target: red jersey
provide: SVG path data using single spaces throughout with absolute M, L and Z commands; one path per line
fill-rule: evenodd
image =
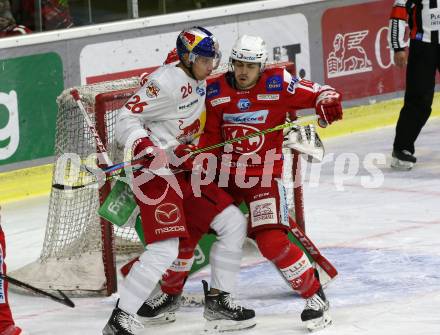
M 246 135 L 255 132 L 274 127 L 285 122 L 287 113 L 298 109 L 315 107 L 316 97 L 325 89 L 329 88 L 306 80 L 302 80 L 292 75 L 283 68 L 273 68 L 264 70 L 255 86 L 248 90 L 238 90 L 233 87 L 233 73 L 226 73 L 217 78 L 208 80 L 206 103 L 207 117 L 205 128 L 198 145 L 203 147 Z M 245 170 L 236 168 L 246 167 L 245 174 L 251 176 L 256 176 L 269 173 L 280 175 L 282 171 L 282 150 L 283 134 L 281 130 L 224 146 L 220 152 L 231 153 L 232 158 L 231 162 L 222 161 L 222 164 L 230 165 L 232 174 L 240 174 Z M 267 170 L 263 171 L 265 165 Z M 269 149 L 271 154 L 269 159 Z

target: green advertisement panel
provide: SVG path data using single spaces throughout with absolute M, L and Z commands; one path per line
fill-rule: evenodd
M 6 164 L 52 156 L 54 151 L 55 126 L 57 111 L 56 98 L 64 89 L 62 60 L 57 53 L 46 53 L 10 59 L 0 60 L 0 166 Z

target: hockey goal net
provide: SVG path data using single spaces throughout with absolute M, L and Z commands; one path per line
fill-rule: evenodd
M 13 272 L 11 276 L 41 289 L 52 290 L 63 290 L 70 296 L 109 295 L 117 290 L 116 271 L 116 261 L 131 258 L 140 254 L 144 250 L 134 228 L 120 228 L 99 217 L 97 211 L 111 190 L 112 182 L 106 182 L 101 188 L 91 187 L 63 190 L 52 188 L 50 197 L 46 231 L 42 250 L 39 259 Z M 82 169 L 73 171 L 79 165 L 96 166 L 96 144 L 80 110 L 67 89 L 58 98 L 58 112 L 56 128 L 55 153 L 56 161 L 54 166 L 52 183 L 66 184 L 71 179 L 70 186 L 83 185 L 93 180 L 94 175 Z M 115 142 L 114 133 L 116 116 L 118 111 L 139 86 L 139 78 L 132 78 L 77 87 L 83 103 L 99 134 L 113 163 L 121 162 L 123 158 L 122 151 Z M 285 165 L 283 179 L 286 186 L 291 211 L 295 213 L 298 223 L 303 226 L 302 191 L 300 184 L 294 185 L 293 171 L 299 170 L 298 156 L 285 151 Z M 268 66 L 286 66 L 290 71 L 294 70 L 292 63 L 273 63 Z M 224 65 L 217 73 L 227 69 Z

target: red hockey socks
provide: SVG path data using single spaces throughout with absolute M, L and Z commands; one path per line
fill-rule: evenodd
M 291 284 L 293 290 L 297 292 L 304 298 L 308 298 L 314 295 L 321 285 L 315 276 L 313 267 L 307 257 L 302 250 L 288 239 L 288 235 L 283 231 L 279 229 L 268 229 L 257 232 L 255 239 L 262 255 L 266 258 L 274 263 L 287 281 Z
M 200 236 L 193 236 L 193 238 L 181 238 L 179 244 L 179 253 L 177 258 L 163 276 L 162 281 L 161 290 L 165 293 L 170 295 L 174 295 L 181 294 L 185 283 L 191 269 L 194 259 L 194 254 L 195 248 L 199 240 Z

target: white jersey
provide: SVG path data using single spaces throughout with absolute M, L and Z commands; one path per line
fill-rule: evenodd
M 180 68 L 172 64 L 162 66 L 151 74 L 138 90 L 119 111 L 116 124 L 116 138 L 119 144 L 124 145 L 129 151 L 136 140 L 147 136 L 157 145 L 162 148 L 169 148 L 181 143 L 191 143 L 202 132 L 205 119 L 205 108 L 206 80 L 196 80 L 190 77 Z

